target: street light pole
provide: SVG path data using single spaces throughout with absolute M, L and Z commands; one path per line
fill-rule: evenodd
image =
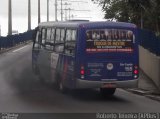
M 30 0 L 28 0 L 28 30 L 31 30 L 31 5 Z
M 40 0 L 38 0 L 38 23 L 42 22 L 41 21 L 41 17 L 40 19 L 41 16 L 40 15 Z
M 57 21 L 57 7 L 58 3 L 57 5 L 57 0 L 55 0 L 55 21 Z
M 49 20 L 49 0 L 47 0 L 47 23 Z
M 61 1 L 61 21 L 63 21 L 63 7 L 62 0 Z
M 68 11 L 67 6 L 69 5 L 66 1 L 64 5 L 65 5 L 65 7 L 64 12 L 65 10 L 64 14 L 65 12 L 65 22 L 67 19 L 67 9 Z
M 12 1 L 10 0 L 8 2 L 8 35 L 12 35 Z
M 69 8 L 69 21 L 70 19 L 71 15 L 70 17 L 71 8 Z
M 0 26 L 0 38 L 1 36 L 1 24 Z

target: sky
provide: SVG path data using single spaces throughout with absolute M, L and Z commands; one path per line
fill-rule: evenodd
M 102 11 L 100 6 L 96 4 L 95 4 L 90 0 L 62 0 L 64 5 L 66 3 L 70 3 L 67 6 L 63 5 L 63 9 L 67 8 L 71 8 L 71 10 L 70 15 L 72 16 L 71 19 L 87 19 L 93 21 L 102 21 L 104 16 L 104 14 Z M 12 30 L 16 30 L 20 33 L 27 31 L 28 25 L 28 0 L 12 0 Z M 8 0 L 1 0 L 0 9 L 0 20 L 1 34 L 2 36 L 6 36 L 8 32 Z M 32 29 L 36 27 L 38 24 L 38 0 L 31 0 L 31 27 Z M 47 21 L 47 0 L 41 0 L 41 22 L 43 22 Z M 49 10 L 50 12 L 49 17 L 50 21 L 54 21 L 55 19 L 55 9 L 54 4 L 55 6 L 55 0 L 50 0 L 49 3 Z M 60 0 L 58 0 L 58 20 L 62 20 L 60 18 Z M 65 13 L 66 13 L 68 17 L 69 14 L 68 10 L 67 12 L 63 11 L 63 17 L 65 17 Z M 85 10 L 87 11 L 82 11 Z

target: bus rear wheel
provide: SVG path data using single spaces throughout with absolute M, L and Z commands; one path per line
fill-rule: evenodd
M 117 88 L 100 88 L 100 92 L 102 95 L 103 96 L 111 96 L 115 93 L 116 89 Z
M 59 88 L 60 92 L 65 93 L 63 94 L 67 93 L 68 89 L 68 88 L 64 86 L 64 84 L 62 80 L 60 80 L 59 83 Z

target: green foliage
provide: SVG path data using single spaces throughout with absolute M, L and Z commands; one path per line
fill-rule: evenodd
M 153 30 L 159 33 L 160 23 L 160 0 L 91 0 L 96 3 L 97 3 L 102 6 L 102 9 L 105 13 L 104 18 L 111 20 L 114 20 L 124 22 L 130 22 L 134 23 L 138 26 L 140 27 L 141 25 L 141 23 L 143 23 L 143 28 L 145 28 Z M 141 22 L 142 20 L 143 22 Z

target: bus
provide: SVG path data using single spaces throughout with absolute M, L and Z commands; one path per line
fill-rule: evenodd
M 133 88 L 137 87 L 138 77 L 139 77 L 138 44 L 138 31 L 136 25 L 131 23 L 115 22 L 106 21 L 100 22 L 81 21 L 76 20 L 76 21 L 49 22 L 45 22 L 38 24 L 37 30 L 36 37 L 33 44 L 32 55 L 32 63 L 33 71 L 38 75 L 46 82 L 53 83 L 57 86 L 60 91 L 64 93 L 69 89 L 87 89 L 92 88 L 99 89 L 100 93 L 104 95 L 113 95 L 117 88 Z

